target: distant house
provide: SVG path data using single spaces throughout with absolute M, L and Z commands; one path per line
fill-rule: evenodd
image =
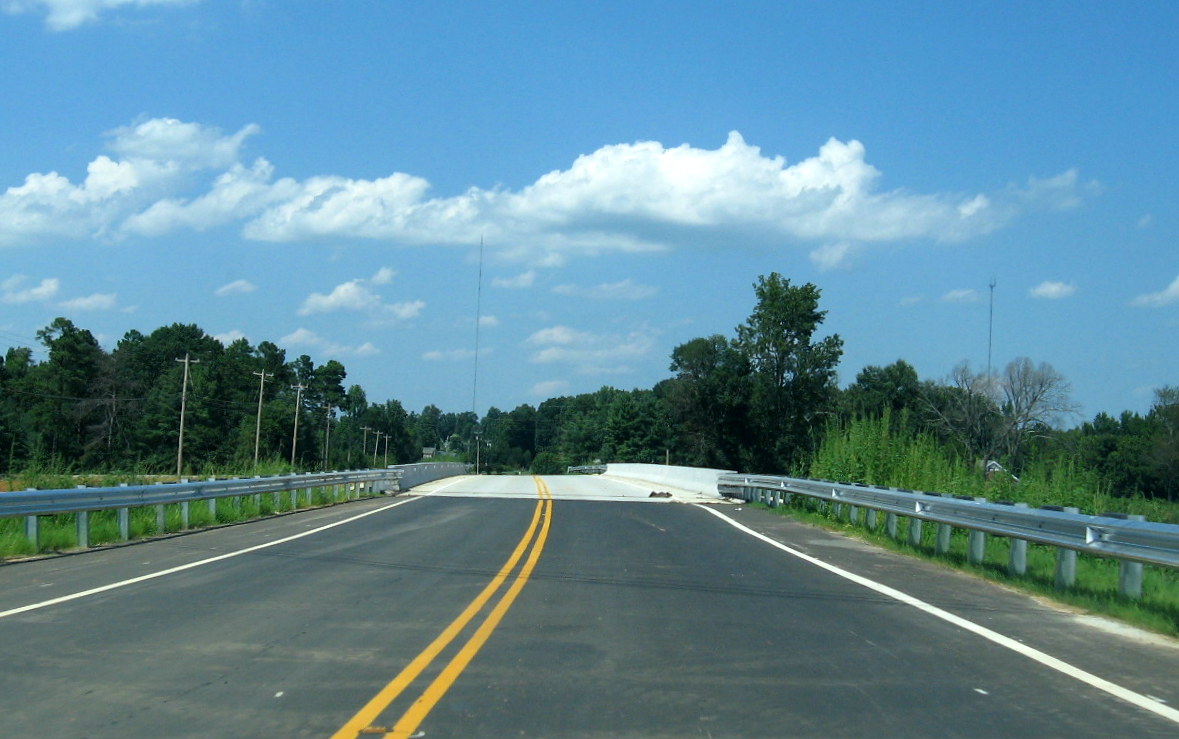
M 997 461 L 991 460 L 986 462 L 984 469 L 984 473 L 987 480 L 993 479 L 995 475 L 1003 474 L 1010 477 L 1013 482 L 1019 482 L 1019 478 L 1011 474 Z
M 434 458 L 438 450 L 434 447 L 423 447 L 422 452 L 422 460 L 428 460 Z

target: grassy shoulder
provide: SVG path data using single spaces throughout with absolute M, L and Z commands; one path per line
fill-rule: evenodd
M 193 501 L 187 507 L 187 522 L 182 504 L 165 504 L 162 528 L 155 506 L 132 508 L 129 513 L 129 540 L 137 540 L 188 530 L 240 522 L 299 509 L 331 505 L 344 500 L 340 491 L 331 486 L 299 491 L 297 497 L 290 493 L 235 496 L 209 501 Z M 26 536 L 24 518 L 0 518 L 0 559 L 68 551 L 78 547 L 77 513 L 63 513 L 38 517 L 37 544 Z M 134 485 L 176 482 L 177 476 L 130 473 L 118 474 L 75 475 L 57 471 L 29 470 L 1 481 L 4 490 L 49 489 L 68 489 L 76 487 L 114 487 L 124 484 Z M 88 537 L 91 547 L 114 544 L 121 541 L 117 510 L 100 510 L 89 513 Z M 267 465 L 259 468 L 258 475 L 290 474 L 290 467 L 283 465 Z M 202 476 L 202 479 L 254 476 L 225 470 L 221 474 Z
M 897 539 L 890 537 L 884 529 L 884 516 L 880 516 L 878 526 L 872 530 L 865 526 L 863 514 L 858 524 L 849 522 L 846 507 L 837 514 L 835 507 L 824 507 L 815 499 L 796 498 L 794 503 L 775 508 L 759 504 L 751 505 L 804 522 L 842 533 L 894 551 L 944 565 L 1087 612 L 1111 617 L 1136 626 L 1172 637 L 1179 637 L 1179 573 L 1166 568 L 1144 566 L 1142 599 L 1130 600 L 1118 594 L 1119 563 L 1114 560 L 1080 554 L 1077 559 L 1075 586 L 1060 591 L 1055 586 L 1055 548 L 1032 543 L 1028 544 L 1026 576 L 1014 576 L 1008 573 L 1010 539 L 988 535 L 984 561 L 977 565 L 967 560 L 967 536 L 965 531 L 954 530 L 949 552 L 942 556 L 935 554 L 936 525 L 922 525 L 921 545 L 910 546 L 907 531 L 913 520 L 903 518 L 898 521 Z

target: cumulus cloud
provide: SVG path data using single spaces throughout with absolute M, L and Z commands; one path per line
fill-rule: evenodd
M 1142 294 L 1138 296 L 1131 301 L 1131 305 L 1139 307 L 1163 307 L 1179 301 L 1179 276 L 1169 284 L 1169 286 L 1158 292 Z
M 28 277 L 20 274 L 12 276 L 0 283 L 0 302 L 7 304 L 17 304 L 46 301 L 55 297 L 60 288 L 60 281 L 56 278 L 43 278 L 37 286 L 25 287 Z
M 53 31 L 62 31 L 71 30 L 86 24 L 96 22 L 101 14 L 120 7 L 175 6 L 193 4 L 201 0 L 6 0 L 3 6 L 4 11 L 11 14 L 42 12 L 46 13 L 46 26 Z
M 532 386 L 529 392 L 533 397 L 549 399 L 568 389 L 569 385 L 568 381 L 564 380 L 551 380 L 538 383 Z
M 539 364 L 562 363 L 572 365 L 576 371 L 585 374 L 616 374 L 632 371 L 629 362 L 648 357 L 654 346 L 654 338 L 648 331 L 637 330 L 624 335 L 614 334 L 597 334 L 580 331 L 561 325 L 536 331 L 525 342 L 535 348 L 529 360 Z
M 305 299 L 303 304 L 298 311 L 298 315 L 306 315 L 343 310 L 363 310 L 372 309 L 380 305 L 381 298 L 358 278 L 336 286 L 329 294 L 314 293 Z
M 824 272 L 848 267 L 853 250 L 853 244 L 844 241 L 824 245 L 812 251 L 809 256 L 811 261 L 819 270 Z
M 475 351 L 468 349 L 456 349 L 452 350 L 433 350 L 422 353 L 422 359 L 428 361 L 445 361 L 456 362 L 469 360 L 475 358 Z M 486 350 L 481 350 L 479 354 L 486 354 Z
M 657 287 L 636 283 L 628 278 L 618 282 L 600 284 L 596 286 L 586 287 L 570 284 L 555 286 L 552 291 L 557 294 L 569 297 L 582 297 L 600 300 L 615 300 L 624 301 L 639 300 L 653 296 L 659 291 Z
M 297 312 L 303 316 L 338 311 L 365 312 L 374 323 L 396 323 L 418 317 L 428 304 L 420 299 L 387 304 L 372 286 L 382 286 L 391 282 L 396 274 L 394 270 L 383 266 L 369 279 L 358 278 L 338 285 L 328 294 L 314 293 L 307 297 Z
M 92 294 L 92 295 L 73 299 L 65 301 L 59 304 L 62 308 L 70 310 L 83 311 L 110 310 L 114 309 L 117 304 L 117 298 L 116 294 Z
M 29 174 L 22 185 L 8 187 L 0 197 L 0 243 L 24 243 L 49 237 L 70 238 L 116 238 L 129 232 L 157 237 L 179 227 L 201 229 L 251 215 L 285 191 L 283 183 L 262 182 L 261 194 L 249 203 L 220 194 L 244 170 L 237 162 L 245 140 L 260 130 L 252 124 L 232 135 L 224 135 L 220 129 L 159 117 L 107 133 L 108 147 L 118 158 L 102 154 L 88 164 L 86 178 L 78 185 L 56 172 Z M 189 202 L 177 195 L 203 173 L 221 171 L 210 192 Z M 259 165 L 253 179 L 261 181 L 269 179 L 268 167 Z
M 233 329 L 223 333 L 213 335 L 214 338 L 227 347 L 236 341 L 242 339 L 246 339 L 247 337 L 241 330 Z
M 281 344 L 293 347 L 305 347 L 311 350 L 330 356 L 346 356 L 365 357 L 379 354 L 380 350 L 370 342 L 366 342 L 358 346 L 350 346 L 338 343 L 325 339 L 315 332 L 301 327 L 295 331 L 279 340 Z
M 257 289 L 256 285 L 244 279 L 239 279 L 219 287 L 214 292 L 215 296 L 220 297 L 245 294 L 251 293 Z
M 109 151 L 91 161 L 85 181 L 77 185 L 55 172 L 32 174 L 0 196 L 0 243 L 26 243 L 50 237 L 89 238 L 157 237 L 178 229 L 202 230 L 237 223 L 246 238 L 278 242 L 331 238 L 377 239 L 400 244 L 473 245 L 483 236 L 500 257 L 545 267 L 564 264 L 571 256 L 668 249 L 714 239 L 806 246 L 821 269 L 842 266 L 850 254 L 868 244 L 923 239 L 951 243 L 995 231 L 1026 211 L 1074 207 L 1097 190 L 1073 170 L 988 193 L 919 193 L 880 187 L 884 175 L 869 162 L 862 142 L 830 139 L 812 156 L 791 164 L 782 156 L 768 156 L 733 131 L 717 149 L 644 141 L 604 146 L 518 190 L 472 188 L 455 196 L 434 196 L 426 179 L 399 171 L 371 180 L 328 175 L 299 180 L 277 177 L 275 167 L 263 158 L 242 161 L 244 142 L 260 130 L 252 123 L 228 135 L 213 127 L 157 117 L 109 133 Z M 492 279 L 493 287 L 531 287 L 537 274 L 531 269 L 515 277 Z
M 1060 299 L 1070 297 L 1078 290 L 1074 284 L 1055 281 L 1045 281 L 1031 289 L 1029 293 L 1031 297 L 1042 299 Z
M 491 283 L 493 287 L 513 289 L 519 289 L 532 287 L 535 282 L 537 275 L 536 270 L 530 270 L 513 277 L 505 278 L 493 278 Z
M 419 316 L 427 305 L 426 301 L 418 300 L 393 303 L 392 305 L 383 306 L 383 311 L 384 317 L 399 320 L 407 320 Z
M 971 289 L 956 289 L 947 292 L 942 297 L 940 301 L 950 303 L 964 303 L 977 302 L 980 298 L 978 291 Z
M 397 272 L 387 267 L 381 267 L 369 280 L 372 285 L 383 285 L 391 283 L 397 274 Z

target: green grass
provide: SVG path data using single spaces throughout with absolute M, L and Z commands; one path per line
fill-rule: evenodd
M 269 493 L 221 498 L 217 499 L 212 510 L 208 501 L 193 501 L 188 504 L 188 529 L 230 524 L 304 508 L 332 505 L 347 500 L 345 491 L 336 492 L 333 486 L 298 491 L 297 500 L 288 491 L 276 496 Z M 0 558 L 68 551 L 78 547 L 76 513 L 39 516 L 38 547 L 25 536 L 23 517 L 0 519 Z M 141 539 L 185 530 L 181 504 L 167 504 L 165 508 L 165 523 L 163 532 L 158 528 L 156 506 L 133 508 L 129 514 L 130 539 Z M 88 533 L 91 547 L 117 543 L 121 540 L 116 510 L 90 512 Z M 38 485 L 24 485 L 20 488 L 63 489 L 75 487 L 78 479 L 72 475 L 50 475 L 34 474 L 20 479 L 36 481 Z M 125 479 L 129 476 L 102 476 L 93 486 L 112 487 L 124 482 L 139 484 L 146 481 L 139 479 Z
M 844 427 L 834 427 L 829 430 L 808 471 L 809 477 L 864 484 L 1024 502 L 1033 507 L 1046 505 L 1075 506 L 1083 513 L 1097 515 L 1108 512 L 1145 515 L 1149 521 L 1179 524 L 1179 506 L 1163 500 L 1113 496 L 1094 471 L 1082 469 L 1070 462 L 1034 465 L 1023 472 L 1018 483 L 1001 475 L 988 482 L 974 465 L 948 455 L 935 439 L 926 435 L 912 436 L 892 431 L 887 415 L 884 419 L 857 420 Z

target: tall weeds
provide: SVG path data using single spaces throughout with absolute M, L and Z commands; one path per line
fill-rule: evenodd
M 1034 507 L 1049 505 L 1078 507 L 1081 512 L 1096 515 L 1111 512 L 1145 515 L 1148 520 L 1179 524 L 1179 506 L 1161 500 L 1116 497 L 1094 471 L 1080 468 L 1072 459 L 1051 463 L 1038 463 L 1025 470 L 1018 481 L 1001 473 L 987 481 L 979 464 L 956 456 L 930 435 L 897 431 L 888 414 L 881 418 L 858 419 L 842 425 L 831 425 L 808 470 L 811 477 L 839 481 L 1022 502 Z

